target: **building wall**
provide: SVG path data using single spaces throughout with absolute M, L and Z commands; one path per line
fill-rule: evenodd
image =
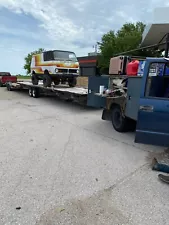
M 82 57 L 78 57 L 78 59 L 80 66 L 80 75 L 83 76 L 90 76 L 97 75 L 98 73 L 98 66 L 97 68 L 98 60 L 98 56 L 84 56 Z

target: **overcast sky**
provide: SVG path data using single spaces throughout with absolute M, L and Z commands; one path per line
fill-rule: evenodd
M 116 30 L 123 24 L 126 22 L 142 21 L 146 23 L 151 21 L 152 15 L 152 11 L 154 8 L 167 5 L 168 0 L 117 0 L 100 0 L 100 4 L 98 0 L 14 0 L 0 0 L 0 50 L 1 52 L 0 71 L 9 71 L 14 74 L 25 73 L 23 69 L 24 61 L 24 57 L 31 51 L 35 50 L 40 47 L 47 49 L 55 49 L 70 50 L 75 52 L 77 56 L 87 55 L 88 53 L 93 51 L 92 47 L 96 42 L 100 40 L 102 35 L 111 29 Z

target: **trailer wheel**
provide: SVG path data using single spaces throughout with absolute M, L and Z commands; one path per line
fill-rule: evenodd
M 43 86 L 46 87 L 51 87 L 52 80 L 50 76 L 48 75 L 50 74 L 45 73 L 43 77 Z
M 68 81 L 69 86 L 71 87 L 75 87 L 77 82 L 76 78 L 74 77 L 75 78 L 70 78 Z
M 124 132 L 128 131 L 128 119 L 124 117 L 123 116 L 121 110 L 119 106 L 114 106 L 112 109 L 112 115 L 111 120 L 112 118 L 112 124 L 115 130 L 119 132 Z
M 32 95 L 33 93 L 32 92 L 32 88 L 29 88 L 28 92 L 30 97 L 34 96 Z
M 36 74 L 32 74 L 31 80 L 32 78 L 32 84 L 34 85 L 38 85 L 39 81 L 37 75 Z
M 32 97 L 37 98 L 39 97 L 39 89 L 37 88 L 32 88 Z

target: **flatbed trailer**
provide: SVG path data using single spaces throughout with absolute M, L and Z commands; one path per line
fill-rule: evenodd
M 42 83 L 37 84 L 39 85 L 34 85 L 30 82 L 26 81 L 25 82 L 19 81 L 21 82 L 14 83 L 8 82 L 6 85 L 8 91 L 17 91 L 28 90 L 28 93 L 30 97 L 37 98 L 44 95 L 51 96 L 57 96 L 62 99 L 77 102 L 84 105 L 87 104 L 87 100 L 88 90 L 87 88 L 77 87 L 75 87 L 71 88 L 66 85 L 56 85 L 58 86 L 53 85 L 50 87 L 44 87 Z
M 123 77 L 122 75 L 118 76 L 113 76 L 105 75 L 103 76 L 92 76 L 88 78 L 88 88 L 80 87 L 70 87 L 67 85 L 53 85 L 50 87 L 44 87 L 42 81 L 41 83 L 40 81 L 38 85 L 33 85 L 32 82 L 26 81 L 19 81 L 16 83 L 7 82 L 6 86 L 8 91 L 17 91 L 27 90 L 30 97 L 37 98 L 44 95 L 52 96 L 56 96 L 62 99 L 70 101 L 76 102 L 81 105 L 85 105 L 89 107 L 96 108 L 104 108 L 106 104 L 106 96 L 101 95 L 99 94 L 100 88 L 100 86 L 104 86 L 106 90 L 110 87 L 119 80 L 123 80 L 126 76 Z

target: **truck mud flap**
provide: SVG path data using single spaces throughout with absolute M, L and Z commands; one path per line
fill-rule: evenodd
M 106 109 L 103 109 L 102 116 L 102 120 L 112 121 L 111 120 L 111 111 Z

